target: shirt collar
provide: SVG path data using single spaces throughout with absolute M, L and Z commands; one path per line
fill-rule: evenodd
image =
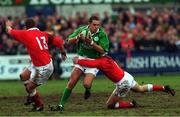
M 27 29 L 28 31 L 33 30 L 40 30 L 36 27 L 31 28 Z
M 98 27 L 98 29 L 95 33 L 91 33 L 92 35 L 92 36 L 99 32 L 100 29 Z M 87 27 L 89 30 L 89 25 Z
M 99 32 L 99 27 L 98 30 L 94 33 L 92 33 L 92 36 Z

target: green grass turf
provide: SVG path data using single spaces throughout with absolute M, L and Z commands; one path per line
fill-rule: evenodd
M 144 84 L 148 83 L 164 85 L 168 84 L 173 86 L 175 88 L 180 88 L 180 84 L 179 86 L 180 81 L 180 77 L 175 75 L 172 76 L 168 75 L 164 75 L 162 76 L 135 76 L 135 79 L 139 84 L 146 83 Z M 23 96 L 25 93 L 23 83 L 20 81 L 0 81 L 0 96 Z M 43 85 L 38 88 L 38 89 L 42 94 L 47 95 L 56 93 L 62 93 L 68 81 L 67 79 L 63 80 L 50 80 Z M 108 92 L 113 90 L 114 86 L 114 84 L 109 80 L 103 76 L 99 76 L 94 80 L 92 88 L 93 92 Z M 80 79 L 80 80 L 74 89 L 74 93 L 75 92 L 79 93 L 84 91 L 82 79 Z
M 39 87 L 38 89 L 42 96 L 45 104 L 45 111 L 36 113 L 31 113 L 27 111 L 30 110 L 30 107 L 26 107 L 23 105 L 25 93 L 23 85 L 20 81 L 0 81 L 0 115 L 7 116 L 48 116 L 46 115 L 53 116 L 73 116 L 71 115 L 78 116 L 127 116 L 131 115 L 140 116 L 145 116 L 149 115 L 154 116 L 170 116 L 174 115 L 179 116 L 180 114 L 180 84 L 179 86 L 180 81 L 180 77 L 177 75 L 165 75 L 161 76 L 135 76 L 135 80 L 140 84 L 145 83 L 149 83 L 163 85 L 170 84 L 177 92 L 175 98 L 165 93 L 153 92 L 155 93 L 146 93 L 142 94 L 132 93 L 130 96 L 143 106 L 142 107 L 133 109 L 122 109 L 110 110 L 106 109 L 105 104 L 106 101 L 111 92 L 114 90 L 114 84 L 103 76 L 96 78 L 93 83 L 92 90 L 92 95 L 89 100 L 84 100 L 83 97 L 84 89 L 82 83 L 82 78 L 78 83 L 74 90 L 72 95 L 69 100 L 66 104 L 65 113 L 53 112 L 49 112 L 47 105 L 50 104 L 57 104 L 60 96 L 61 96 L 64 89 L 68 81 L 69 80 L 50 80 L 45 84 Z

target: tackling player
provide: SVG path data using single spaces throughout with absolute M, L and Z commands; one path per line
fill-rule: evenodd
M 35 27 L 36 25 L 34 20 L 32 19 L 27 19 L 25 23 L 26 29 L 28 30 L 18 30 L 12 29 L 12 22 L 8 21 L 6 22 L 6 26 L 8 34 L 10 35 L 16 40 L 21 43 L 25 45 L 30 56 L 32 62 L 29 67 L 24 70 L 24 71 L 20 76 L 21 80 L 24 81 L 24 85 L 29 96 L 35 104 L 33 108 L 32 107 L 32 111 L 42 111 L 43 109 L 43 103 L 38 92 L 37 93 L 36 87 L 40 86 L 42 84 L 46 81 L 47 81 L 53 72 L 54 67 L 53 66 L 51 56 L 49 52 L 49 48 L 48 45 L 52 45 L 51 44 L 58 47 L 61 51 L 62 59 L 64 60 L 66 59 L 66 55 L 63 44 L 64 44 L 64 42 L 60 37 L 56 37 L 52 36 L 45 32 L 40 31 L 39 29 Z
M 102 71 L 107 77 L 110 80 L 115 83 L 116 87 L 107 101 L 107 108 L 111 109 L 118 108 L 127 108 L 134 107 L 136 106 L 136 102 L 134 100 L 131 102 L 127 102 L 120 100 L 127 95 L 130 90 L 137 92 L 141 92 L 158 91 L 162 91 L 170 94 L 173 96 L 175 95 L 175 91 L 168 86 L 162 86 L 149 84 L 143 85 L 139 85 L 129 73 L 120 68 L 114 60 L 110 57 L 106 55 L 104 56 L 103 56 L 94 60 L 87 60 L 76 57 L 73 58 L 73 60 L 74 64 L 78 64 L 82 66 L 91 67 L 95 67 Z

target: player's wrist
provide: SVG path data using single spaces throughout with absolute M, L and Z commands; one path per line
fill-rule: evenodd
M 90 44 L 91 45 L 95 44 L 94 43 L 93 39 Z
M 79 36 L 78 34 L 75 38 L 76 42 L 77 41 L 79 40 Z
M 11 26 L 6 26 L 6 30 L 8 31 L 12 29 Z

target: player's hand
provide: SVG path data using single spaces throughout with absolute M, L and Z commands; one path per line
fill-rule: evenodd
M 76 64 L 77 64 L 78 60 L 78 56 L 75 56 L 73 59 L 73 63 Z
M 61 56 L 62 60 L 66 60 L 67 56 L 66 57 L 66 52 L 64 51 L 65 52 L 61 52 Z
M 12 27 L 12 23 L 13 25 L 12 21 L 8 20 L 6 22 L 6 26 Z
M 77 40 L 84 40 L 85 38 L 82 33 L 79 33 L 76 37 Z
M 95 44 L 94 43 L 94 42 L 91 37 L 92 36 L 87 36 L 89 37 L 86 37 L 84 41 L 88 44 L 91 45 Z
M 6 29 L 8 33 L 10 33 L 8 32 L 12 29 L 12 25 L 13 23 L 9 20 L 7 20 L 6 23 Z

